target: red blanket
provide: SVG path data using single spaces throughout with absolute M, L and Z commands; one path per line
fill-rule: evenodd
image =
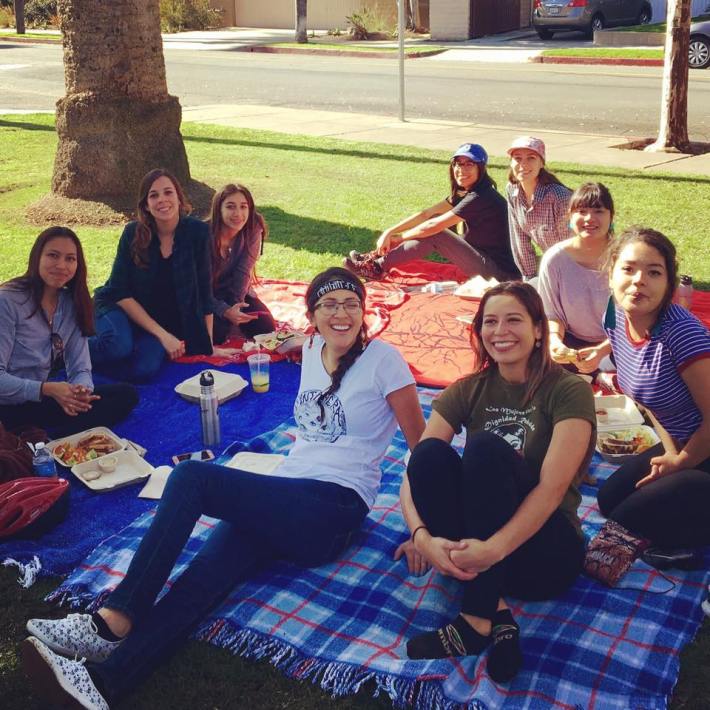
M 368 298 L 366 320 L 370 337 L 378 336 L 397 346 L 407 361 L 419 385 L 437 387 L 444 387 L 471 371 L 472 357 L 470 342 L 470 326 L 457 320 L 457 316 L 476 314 L 479 300 L 467 300 L 451 295 L 436 295 L 420 292 L 421 286 L 432 281 L 465 280 L 464 276 L 454 265 L 424 261 L 413 261 L 404 268 L 390 271 L 387 281 L 366 283 Z M 259 297 L 265 302 L 278 322 L 298 330 L 308 331 L 309 324 L 305 315 L 304 299 L 307 283 L 267 280 L 258 285 Z M 710 292 L 694 291 L 692 310 L 710 329 Z M 242 361 L 243 357 L 239 354 L 230 358 L 210 357 L 184 358 L 180 361 L 204 361 L 217 366 Z M 243 341 L 233 340 L 224 345 L 239 348 Z M 276 354 L 273 359 L 282 359 Z

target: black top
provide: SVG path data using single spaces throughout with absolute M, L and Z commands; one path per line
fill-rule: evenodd
M 458 192 L 453 201 L 447 197 L 447 201 L 452 205 L 452 211 L 465 221 L 466 227 L 464 238 L 470 245 L 493 261 L 498 267 L 512 278 L 521 278 L 514 261 L 510 241 L 507 203 L 505 198 L 497 192 L 490 178 L 486 175 L 477 182 L 468 192 Z
M 166 258 L 161 256 L 158 262 L 152 297 L 152 305 L 149 314 L 162 327 L 178 339 L 184 339 L 183 330 L 178 311 L 176 307 L 176 292 L 174 283 L 172 259 L 172 255 Z

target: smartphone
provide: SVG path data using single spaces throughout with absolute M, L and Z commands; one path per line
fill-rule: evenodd
M 176 465 L 184 461 L 192 460 L 201 461 L 206 461 L 214 459 L 215 457 L 214 453 L 208 449 L 202 449 L 204 450 L 188 453 L 184 453 L 172 456 L 172 462 Z

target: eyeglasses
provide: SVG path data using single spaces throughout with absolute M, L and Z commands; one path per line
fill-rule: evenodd
M 334 315 L 338 310 L 338 308 L 342 306 L 345 312 L 354 314 L 362 310 L 362 303 L 357 299 L 349 299 L 344 301 L 328 300 L 316 304 L 315 308 L 321 310 L 326 315 Z
M 53 368 L 63 357 L 64 345 L 62 337 L 58 333 L 52 332 L 50 336 L 51 347 L 52 351 L 51 356 L 51 367 Z

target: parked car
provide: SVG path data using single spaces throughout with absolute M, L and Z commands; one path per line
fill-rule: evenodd
M 550 39 L 555 32 L 576 30 L 581 31 L 592 37 L 595 30 L 624 25 L 645 24 L 650 22 L 652 15 L 652 8 L 647 0 L 533 0 L 532 25 L 541 39 Z
M 689 59 L 689 67 L 701 69 L 710 66 L 710 20 L 698 22 L 692 24 L 690 30 Z

